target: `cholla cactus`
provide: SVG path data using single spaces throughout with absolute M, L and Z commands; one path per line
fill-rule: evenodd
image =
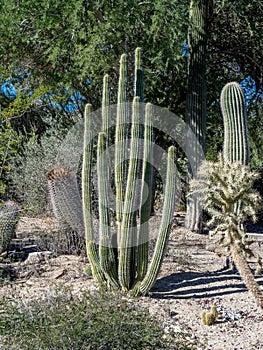
M 17 203 L 16 203 L 12 201 L 8 201 L 4 203 L 4 204 L 0 209 L 0 254 L 6 251 L 7 250 L 11 240 L 15 238 L 15 234 L 16 228 L 19 218 L 19 211 Z
M 253 294 L 258 305 L 263 309 L 263 295 L 246 261 L 245 256 L 255 255 L 249 247 L 250 242 L 248 241 L 242 224 L 248 218 L 256 221 L 256 212 L 260 205 L 261 200 L 259 194 L 252 188 L 254 181 L 258 178 L 258 174 L 250 171 L 249 167 L 238 162 L 231 163 L 223 159 L 222 155 L 219 155 L 218 162 L 207 162 L 203 163 L 199 170 L 197 178 L 191 182 L 191 192 L 198 194 L 203 206 L 211 215 L 211 219 L 207 225 L 214 227 L 213 235 L 219 235 L 218 242 L 222 246 L 227 247 L 247 287 Z M 236 208 L 237 203 L 242 203 L 237 212 Z M 261 259 L 257 256 L 258 261 L 261 265 Z

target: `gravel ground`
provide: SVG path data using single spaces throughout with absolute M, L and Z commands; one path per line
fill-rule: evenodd
M 236 269 L 226 268 L 226 258 L 205 249 L 210 244 L 208 235 L 192 234 L 181 227 L 173 229 L 171 234 L 167 252 L 163 266 L 155 286 L 149 295 L 132 301 L 149 309 L 150 313 L 157 316 L 164 326 L 167 333 L 173 331 L 185 334 L 194 349 L 215 350 L 263 350 L 263 312 L 257 308 L 256 304 L 244 285 Z M 27 262 L 12 264 L 19 274 L 19 278 L 11 284 L 7 284 L 0 289 L 0 295 L 19 296 L 36 298 L 48 289 L 61 284 L 72 287 L 77 292 L 81 289 L 96 289 L 94 282 L 83 273 L 83 268 L 87 263 L 85 258 L 81 257 L 64 255 L 54 258 L 48 258 L 31 265 Z M 216 305 L 219 314 L 216 323 L 210 326 L 203 325 L 201 321 L 202 311 L 209 311 L 212 304 Z M 263 290 L 263 274 L 256 279 Z M 255 244 L 255 248 L 263 255 L 263 248 Z M 36 224 L 41 227 L 39 219 Z M 20 228 L 24 235 L 26 231 Z M 250 267 L 254 267 L 253 260 Z

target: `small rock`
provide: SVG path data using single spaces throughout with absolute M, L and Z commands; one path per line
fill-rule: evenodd
M 52 255 L 52 252 L 50 251 L 43 251 L 41 252 L 35 252 L 29 253 L 28 257 L 24 262 L 24 264 L 36 264 L 44 261 Z

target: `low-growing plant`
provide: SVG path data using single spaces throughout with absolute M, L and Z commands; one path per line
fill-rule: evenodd
M 215 323 L 218 315 L 216 305 L 212 305 L 211 308 L 210 312 L 203 311 L 201 319 L 202 319 L 202 324 L 210 326 Z
M 46 229 L 40 232 L 36 236 L 36 243 L 39 250 L 44 251 L 51 251 L 55 256 L 64 255 L 85 255 L 85 242 L 84 237 L 80 237 L 76 232 L 69 228 L 61 228 L 59 227 L 55 230 L 48 230 Z
M 162 327 L 155 317 L 150 316 L 147 310 L 135 306 L 131 300 L 123 299 L 121 295 L 108 293 L 73 293 L 63 289 L 42 296 L 39 301 L 26 299 L 10 301 L 7 297 L 1 305 L 0 310 L 1 315 L 0 324 L 0 344 L 2 350 L 18 349 L 23 350 L 31 349 L 46 350 L 57 349 L 91 350 L 106 349 L 110 350 L 141 349 L 146 350 L 191 349 L 178 334 L 180 340 L 167 335 Z

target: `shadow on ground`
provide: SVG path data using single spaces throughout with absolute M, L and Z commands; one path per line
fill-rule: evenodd
M 192 299 L 190 298 L 198 299 L 215 297 L 237 293 L 246 292 L 247 290 L 237 271 L 233 269 L 227 270 L 220 270 L 212 272 L 201 273 L 195 272 L 185 272 L 175 273 L 165 277 L 158 279 L 154 287 L 151 291 L 151 297 L 159 299 Z M 259 285 L 263 287 L 263 275 L 256 277 L 256 279 Z

